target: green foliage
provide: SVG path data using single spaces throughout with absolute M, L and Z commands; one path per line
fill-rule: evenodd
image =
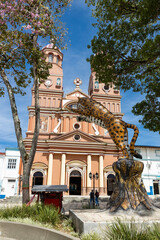
M 153 240 L 159 240 L 160 238 L 160 224 L 159 223 L 155 223 L 155 225 L 154 223 L 152 228 L 150 228 L 149 235 L 150 239 Z
M 107 83 L 112 82 L 118 87 L 126 91 L 132 88 L 134 92 L 139 92 L 145 96 L 145 100 L 137 104 L 133 109 L 133 113 L 144 116 L 141 122 L 145 128 L 147 128 L 153 131 L 160 131 L 160 70 L 160 44 L 159 46 L 160 36 L 159 32 L 160 26 L 159 22 L 160 12 L 160 1 L 154 0 L 104 0 L 86 0 L 87 3 L 94 6 L 93 15 L 97 20 L 96 24 L 94 24 L 98 29 L 97 36 L 94 37 L 91 42 L 92 54 L 89 60 L 93 69 L 95 70 L 97 79 L 101 82 Z
M 152 224 L 148 226 L 147 224 L 136 224 L 134 220 L 130 221 L 132 222 L 125 223 L 121 221 L 121 220 L 117 218 L 116 222 L 115 222 L 109 226 L 107 226 L 104 232 L 103 239 L 108 240 L 159 240 L 160 238 L 160 225 L 158 224 Z
M 0 96 L 4 96 L 6 87 L 9 97 L 17 140 L 23 164 L 23 186 L 29 186 L 29 177 L 30 171 L 34 158 L 38 140 L 40 121 L 39 92 L 39 84 L 43 80 L 47 79 L 51 65 L 46 62 L 46 58 L 39 43 L 43 39 L 47 38 L 46 40 L 52 43 L 53 47 L 65 47 L 64 43 L 66 31 L 63 24 L 60 19 L 64 11 L 69 4 L 71 0 L 0 0 L 0 59 Z M 33 78 L 33 80 L 35 103 L 35 126 L 30 153 L 27 155 L 23 140 L 22 139 L 22 131 L 17 109 L 15 98 L 15 94 L 19 93 L 24 96 L 27 87 L 30 83 Z M 27 203 L 29 200 L 29 188 L 23 188 L 22 195 L 23 193 L 23 203 Z
M 81 236 L 81 240 L 101 240 L 102 239 L 98 233 L 87 233 L 89 234 L 84 234 Z
M 79 234 L 75 232 L 72 220 L 70 218 L 62 216 L 61 221 L 62 219 L 62 223 L 61 228 L 66 232 L 71 234 L 72 236 L 77 237 L 79 236 Z
M 73 232 L 74 231 L 73 224 L 72 220 L 68 218 L 64 219 L 64 221 L 62 223 L 63 229 L 66 230 L 70 230 L 68 231 Z
M 16 206 L 12 208 L 6 208 L 0 209 L 0 217 L 1 219 L 20 218 L 22 219 L 27 218 L 31 219 L 31 220 L 46 224 L 48 223 L 53 225 L 53 226 L 60 222 L 60 216 L 57 208 L 56 208 L 51 205 L 46 206 L 39 204 L 34 204 L 36 205 L 29 206 L 29 207 L 25 205 L 21 206 Z
M 105 235 L 105 239 L 115 240 L 119 239 L 120 240 L 149 240 L 148 233 L 147 229 L 138 229 L 137 226 L 134 221 L 132 221 L 129 223 L 124 223 L 119 220 L 121 219 L 116 219 L 118 220 L 114 223 L 108 228 L 106 228 Z
M 41 46 L 39 46 L 38 41 L 44 38 L 48 37 L 48 41 L 50 41 L 55 45 L 62 48 L 66 46 L 65 39 L 66 31 L 64 25 L 61 20 L 61 17 L 65 9 L 69 4 L 71 0 L 39 0 L 41 1 L 33 0 L 0 0 L 0 26 L 1 24 L 0 32 L 0 63 L 1 61 L 0 72 L 5 70 L 5 73 L 10 80 L 10 83 L 15 93 L 25 94 L 25 89 L 31 81 L 32 77 L 35 77 L 32 70 L 34 65 L 36 69 L 36 76 L 40 79 L 44 79 L 48 78 L 50 65 L 46 63 L 44 54 L 41 50 Z M 4 94 L 4 88 L 1 83 L 0 90 L 0 95 Z M 0 76 L 4 82 L 4 78 L 1 73 Z

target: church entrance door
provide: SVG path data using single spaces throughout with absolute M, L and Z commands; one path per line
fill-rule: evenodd
M 70 175 L 70 179 L 69 194 L 72 195 L 81 195 L 81 175 L 79 171 L 75 170 L 73 170 Z

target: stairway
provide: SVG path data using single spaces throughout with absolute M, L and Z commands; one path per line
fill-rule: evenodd
M 65 213 L 69 213 L 69 210 L 72 209 L 72 210 L 79 209 L 89 209 L 90 207 L 90 201 L 89 196 L 75 196 L 72 195 L 68 196 L 63 196 L 63 206 Z M 6 206 L 10 206 L 21 205 L 22 203 L 22 195 L 18 195 L 14 196 L 11 196 L 4 199 L 0 200 L 0 207 Z M 95 208 L 104 209 L 106 208 L 106 205 L 109 199 L 109 197 L 105 196 L 104 198 L 103 196 L 99 198 L 99 206 Z M 35 203 L 36 199 L 36 197 L 34 200 Z
M 90 207 L 90 198 L 87 196 L 64 196 L 63 199 L 63 206 L 65 213 L 68 213 L 71 208 L 73 210 L 78 209 L 89 209 Z M 107 202 L 108 204 L 109 199 L 110 198 L 106 196 L 104 197 L 99 197 L 99 206 L 95 208 L 101 209 L 105 209 L 106 207 Z

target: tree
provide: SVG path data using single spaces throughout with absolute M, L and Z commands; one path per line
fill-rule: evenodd
M 86 0 L 87 3 L 94 6 L 93 15 L 97 20 L 94 25 L 98 30 L 97 36 L 94 36 L 91 42 L 92 54 L 89 59 L 91 66 L 96 71 L 96 77 L 100 82 L 109 83 L 113 82 L 117 86 L 125 91 L 131 89 L 136 92 L 140 92 L 144 96 L 144 100 L 138 103 L 133 107 L 132 112 L 136 115 L 143 115 L 141 122 L 145 127 L 152 131 L 158 131 L 160 134 L 160 43 L 160 36 L 159 34 L 160 26 L 159 22 L 160 18 L 160 1 L 154 0 Z
M 31 167 L 34 159 L 38 139 L 40 122 L 39 91 L 39 83 L 48 77 L 50 65 L 45 62 L 45 57 L 38 43 L 39 39 L 46 38 L 51 41 L 54 45 L 61 47 L 64 46 L 64 36 L 66 32 L 60 18 L 63 12 L 68 5 L 70 1 L 66 0 L 0 0 L 0 22 L 1 26 L 0 33 L 0 59 L 1 63 L 0 68 L 0 76 L 1 80 L 0 93 L 2 97 L 5 93 L 5 86 L 7 90 L 10 102 L 14 124 L 18 145 L 22 159 L 23 167 L 23 176 L 22 180 L 23 182 L 22 187 L 23 203 L 27 203 L 29 200 L 29 180 Z M 20 93 L 18 94 L 25 95 L 25 88 L 30 84 L 32 79 L 34 84 L 35 102 L 35 128 L 30 151 L 28 155 L 23 142 L 22 131 L 15 98 L 15 94 Z

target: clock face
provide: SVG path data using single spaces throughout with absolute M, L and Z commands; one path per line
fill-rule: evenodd
M 45 86 L 48 87 L 50 87 L 52 84 L 52 80 L 51 79 L 47 79 L 45 82 Z

